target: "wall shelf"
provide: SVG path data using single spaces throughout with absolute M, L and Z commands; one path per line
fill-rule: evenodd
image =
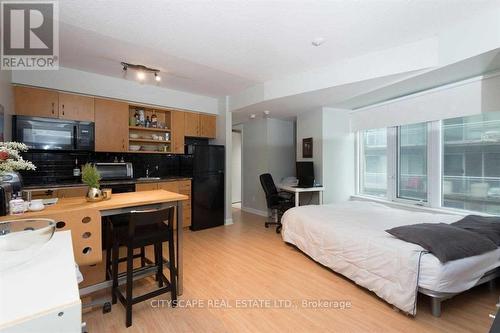
M 172 154 L 170 155 L 174 154 L 171 152 L 167 152 L 153 151 L 145 151 L 142 150 L 138 151 L 128 151 L 128 153 L 132 153 L 147 154 Z
M 145 131 L 162 132 L 168 132 L 172 131 L 170 129 L 152 128 L 137 126 L 129 126 L 129 130 Z
M 138 142 L 151 143 L 166 144 L 170 144 L 171 142 L 170 140 L 166 141 L 167 140 L 160 140 L 146 139 L 142 139 L 138 138 L 138 139 L 129 138 L 129 141 L 132 142 Z

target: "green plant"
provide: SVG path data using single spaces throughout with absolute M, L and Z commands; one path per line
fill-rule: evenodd
M 99 189 L 100 187 L 100 183 L 101 177 L 97 169 L 93 164 L 87 163 L 82 168 L 82 181 L 91 188 L 95 188 Z

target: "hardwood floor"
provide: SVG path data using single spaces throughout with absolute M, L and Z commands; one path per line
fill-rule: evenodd
M 90 332 L 289 332 L 293 331 L 308 332 L 455 332 L 488 332 L 491 322 L 487 315 L 494 311 L 500 288 L 491 292 L 487 286 L 481 286 L 445 302 L 441 319 L 432 317 L 427 297 L 419 297 L 418 312 L 414 319 L 396 311 L 378 297 L 347 279 L 317 264 L 295 248 L 284 243 L 274 229 L 264 229 L 262 217 L 235 210 L 233 216 L 235 224 L 202 231 L 185 233 L 185 272 L 183 306 L 172 308 L 168 306 L 158 308 L 159 300 L 170 300 L 169 293 L 153 301 L 146 301 L 133 307 L 133 326 L 127 329 L 125 325 L 124 310 L 121 304 L 114 305 L 111 313 L 103 314 L 99 308 L 83 315 Z M 349 309 L 331 308 L 305 308 L 301 306 L 303 300 L 349 301 L 351 305 Z M 138 289 L 145 288 L 155 282 L 151 278 L 137 283 Z M 276 306 L 268 308 L 258 300 L 275 301 Z M 243 300 L 254 300 L 253 307 L 242 308 Z M 284 307 L 278 306 L 281 299 Z M 195 301 L 204 302 L 195 306 Z

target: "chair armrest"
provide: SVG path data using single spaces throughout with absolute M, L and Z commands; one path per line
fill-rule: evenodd
M 296 196 L 292 193 L 285 191 L 279 191 L 278 194 L 279 197 L 282 198 L 289 200 L 290 200 Z

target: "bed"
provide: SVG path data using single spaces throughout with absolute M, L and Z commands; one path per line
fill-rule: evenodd
M 282 237 L 285 242 L 292 244 L 319 263 L 347 277 L 356 283 L 374 292 L 380 297 L 401 310 L 412 315 L 416 315 L 416 301 L 418 292 L 431 296 L 433 315 L 440 316 L 440 302 L 496 276 L 500 265 L 500 249 L 475 256 L 451 261 L 443 264 L 433 255 L 427 252 L 420 246 L 397 239 L 384 231 L 397 226 L 421 223 L 452 223 L 461 219 L 463 215 L 437 214 L 392 208 L 379 203 L 363 201 L 350 201 L 344 203 L 316 206 L 312 205 L 298 207 L 288 210 L 282 218 Z

